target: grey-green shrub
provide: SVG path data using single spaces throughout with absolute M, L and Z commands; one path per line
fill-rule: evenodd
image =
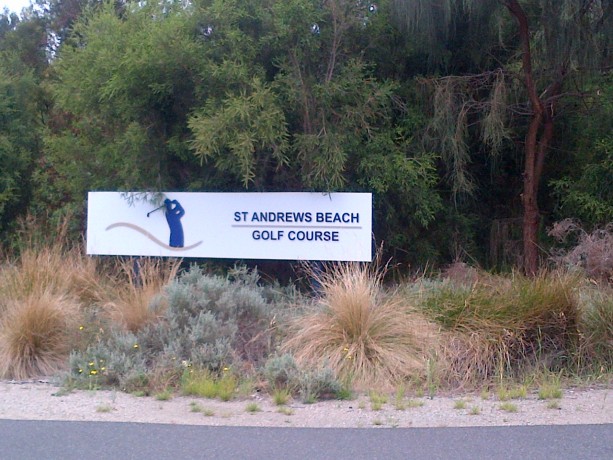
M 284 354 L 280 356 L 274 356 L 269 359 L 263 369 L 263 374 L 271 388 L 287 388 L 291 393 L 300 395 L 301 399 L 306 402 L 311 402 L 321 398 L 337 397 L 343 390 L 342 385 L 333 371 L 329 368 L 325 367 L 314 369 L 300 369 L 295 360 L 291 354 Z
M 264 288 L 258 285 L 259 277 L 256 270 L 236 268 L 225 277 L 205 274 L 200 268 L 195 266 L 165 288 L 169 304 L 162 318 L 134 333 L 118 330 L 111 330 L 107 337 L 88 347 L 85 351 L 72 353 L 71 362 L 71 378 L 84 382 L 91 382 L 93 376 L 84 372 L 90 362 L 106 362 L 105 372 L 96 372 L 95 379 L 103 384 L 113 384 L 125 388 L 146 380 L 141 378 L 155 372 L 166 372 L 180 374 L 186 365 L 215 372 L 240 360 L 246 360 L 257 363 L 264 360 L 273 345 L 269 324 L 276 305 L 265 298 L 263 294 Z

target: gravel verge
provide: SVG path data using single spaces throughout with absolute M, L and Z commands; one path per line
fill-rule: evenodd
M 379 410 L 374 409 L 367 395 L 362 395 L 350 401 L 323 401 L 312 404 L 293 401 L 280 408 L 267 396 L 255 394 L 250 397 L 228 402 L 191 397 L 177 396 L 163 402 L 153 397 L 140 397 L 116 391 L 98 390 L 93 391 L 79 390 L 68 393 L 56 386 L 44 381 L 0 382 L 0 419 L 37 420 L 103 421 L 225 426 L 346 427 L 433 427 L 586 424 L 613 423 L 613 395 L 609 388 L 565 389 L 561 399 L 539 400 L 537 394 L 529 394 L 525 398 L 501 402 L 494 395 L 484 398 L 477 394 L 412 398 L 403 398 L 401 407 L 397 407 L 393 397 Z M 257 411 L 251 412 L 246 408 L 257 404 Z

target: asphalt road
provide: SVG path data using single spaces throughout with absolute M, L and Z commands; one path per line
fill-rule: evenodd
M 174 459 L 374 459 L 553 459 L 557 460 L 600 459 L 613 459 L 613 425 L 574 425 L 499 427 L 386 429 L 372 428 L 358 429 L 222 427 L 127 423 L 0 420 L 0 459 L 36 460 L 107 459 Z

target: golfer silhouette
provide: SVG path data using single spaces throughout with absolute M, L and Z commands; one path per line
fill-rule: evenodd
M 182 225 L 180 220 L 185 213 L 184 209 L 177 200 L 164 199 L 164 204 L 166 209 L 165 215 L 170 231 L 170 236 L 169 247 L 180 248 L 184 247 L 184 234 Z

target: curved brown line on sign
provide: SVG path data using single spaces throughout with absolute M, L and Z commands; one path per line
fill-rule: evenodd
M 107 231 L 113 229 L 113 228 L 124 227 L 132 229 L 140 233 L 145 236 L 159 246 L 169 250 L 179 252 L 189 250 L 194 248 L 202 244 L 202 241 L 200 241 L 191 245 L 180 248 L 170 246 L 166 244 L 160 240 L 152 234 L 146 230 L 136 225 L 130 223 L 124 222 L 119 222 L 109 225 L 105 230 Z

